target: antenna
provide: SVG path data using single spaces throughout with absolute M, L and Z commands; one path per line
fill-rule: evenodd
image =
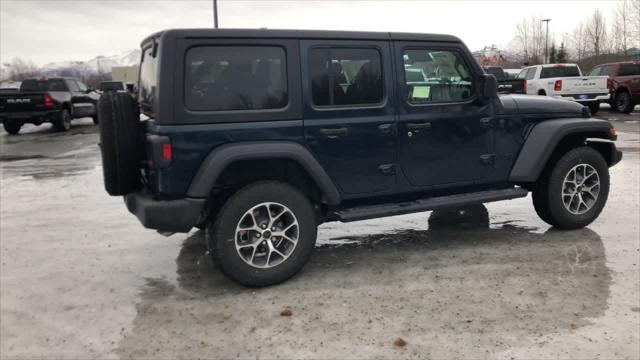
M 214 28 L 218 29 L 218 17 L 217 4 L 217 0 L 213 0 L 213 10 L 214 24 Z

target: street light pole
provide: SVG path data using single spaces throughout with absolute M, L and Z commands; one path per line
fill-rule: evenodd
M 213 8 L 214 24 L 214 28 L 218 29 L 218 17 L 217 4 L 217 0 L 213 0 Z
M 546 23 L 546 27 L 545 44 L 545 53 L 544 64 L 548 63 L 548 37 L 549 21 L 551 21 L 551 19 L 542 19 L 541 21 Z

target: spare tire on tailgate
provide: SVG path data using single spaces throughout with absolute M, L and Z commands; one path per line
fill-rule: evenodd
M 100 98 L 98 105 L 98 114 L 100 134 L 100 143 L 102 158 L 104 181 L 106 191 L 113 196 L 128 194 L 138 189 L 140 185 L 140 165 L 142 150 L 139 135 L 139 113 L 136 101 L 129 94 L 112 91 L 106 91 Z

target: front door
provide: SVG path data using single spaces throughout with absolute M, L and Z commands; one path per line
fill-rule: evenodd
M 344 198 L 354 197 L 391 191 L 395 185 L 395 169 L 397 157 L 395 99 L 393 87 L 390 45 L 388 41 L 348 41 L 306 40 L 301 42 L 304 101 L 304 132 L 307 145 L 342 192 Z
M 437 44 L 412 42 L 396 42 L 395 46 L 396 66 L 398 76 L 399 128 L 398 134 L 400 165 L 411 187 L 416 188 L 446 187 L 477 183 L 485 180 L 492 168 L 494 159 L 490 112 L 489 106 L 480 104 L 476 99 L 474 73 L 479 73 L 479 67 L 474 71 L 465 54 L 465 49 L 454 45 L 448 47 Z

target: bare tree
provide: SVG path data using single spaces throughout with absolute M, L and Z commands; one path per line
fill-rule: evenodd
M 584 23 L 580 22 L 574 29 L 570 35 L 571 48 L 573 48 L 573 57 L 579 62 L 583 59 L 588 55 L 587 46 L 587 32 Z
M 606 28 L 606 22 L 604 17 L 598 8 L 593 13 L 586 25 L 587 38 L 589 43 L 590 48 L 593 50 L 594 56 L 598 57 L 599 56 L 606 51 L 607 46 L 606 35 L 607 37 Z
M 37 66 L 33 62 L 29 61 L 25 61 L 21 59 L 16 57 L 9 63 L 4 65 L 8 68 L 9 74 L 9 78 L 13 80 L 20 81 L 24 79 L 35 75 L 37 71 Z
M 534 15 L 530 19 L 524 18 L 516 24 L 516 35 L 515 40 L 519 47 L 524 61 L 530 64 L 536 64 L 541 63 L 544 52 L 544 29 L 542 25 L 541 18 Z
M 634 35 L 631 37 L 640 43 L 640 0 L 631 0 L 629 5 L 630 15 L 629 17 L 630 21 L 630 32 Z
M 626 60 L 628 54 L 628 50 L 632 36 L 631 25 L 632 27 L 631 18 L 631 6 L 627 0 L 622 0 L 617 3 L 614 14 L 614 21 L 613 21 L 610 33 L 610 37 L 612 41 L 613 48 L 616 53 L 623 53 Z

